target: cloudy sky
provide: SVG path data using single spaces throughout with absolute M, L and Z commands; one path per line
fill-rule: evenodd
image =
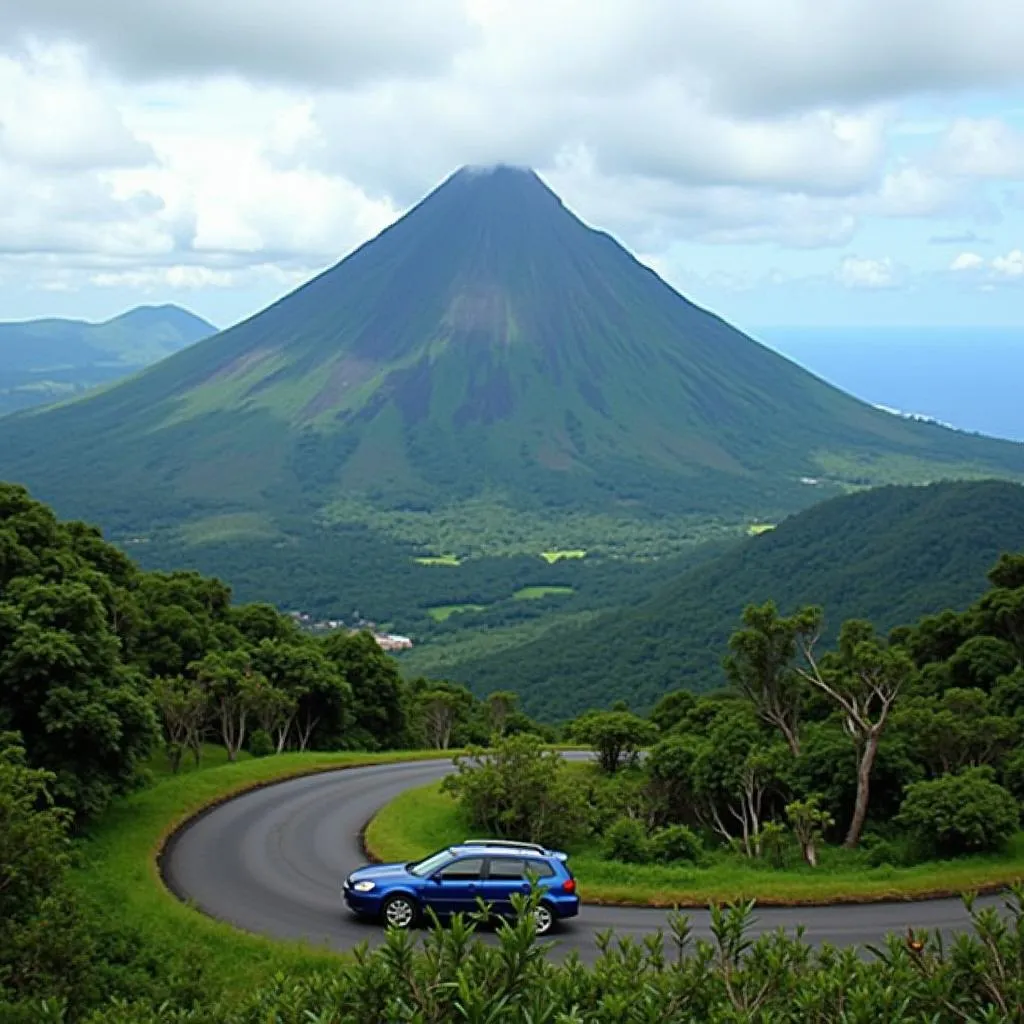
M 1018 0 L 516 0 L 0 0 L 0 320 L 52 314 L 101 318 L 142 302 L 178 302 L 224 326 L 267 304 L 376 233 L 460 165 L 508 162 L 533 166 L 586 221 L 610 231 L 687 295 L 748 328 L 784 324 L 1024 324 L 1024 5 Z

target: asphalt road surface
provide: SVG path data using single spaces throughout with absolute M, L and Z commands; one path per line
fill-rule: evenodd
M 341 902 L 340 887 L 346 875 L 365 861 L 359 832 L 378 809 L 405 790 L 434 782 L 452 769 L 448 760 L 354 768 L 290 780 L 243 795 L 202 815 L 172 839 L 161 862 L 165 881 L 180 898 L 193 901 L 203 912 L 248 931 L 346 949 L 366 940 L 373 946 L 382 939 L 382 927 L 354 918 Z M 963 928 L 968 918 L 959 900 L 932 900 L 923 902 L 792 909 L 766 908 L 756 910 L 756 932 L 782 927 L 791 934 L 802 923 L 805 939 L 813 944 L 860 945 L 878 943 L 888 931 L 905 934 L 908 926 L 951 932 Z M 587 963 L 598 957 L 596 934 L 612 927 L 618 936 L 642 937 L 662 930 L 669 936 L 665 910 L 588 906 L 583 886 L 581 913 L 552 934 L 557 954 L 575 949 Z M 695 936 L 710 936 L 707 911 L 687 910 Z

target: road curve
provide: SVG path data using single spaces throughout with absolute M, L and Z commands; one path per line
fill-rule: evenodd
M 359 833 L 376 811 L 405 790 L 435 781 L 451 771 L 451 761 L 438 759 L 340 770 L 285 781 L 241 795 L 199 816 L 172 838 L 160 862 L 164 881 L 179 898 L 189 900 L 206 913 L 248 931 L 281 938 L 301 939 L 343 950 L 366 940 L 374 946 L 383 936 L 381 927 L 355 919 L 340 902 L 340 884 L 347 873 L 365 861 Z M 802 923 L 806 940 L 814 944 L 859 945 L 878 942 L 887 931 L 905 934 L 908 926 L 951 932 L 964 927 L 968 918 L 959 900 L 931 900 L 922 902 L 794 909 L 764 908 L 757 911 L 756 931 L 782 928 L 791 933 Z M 666 912 L 654 909 L 587 906 L 584 887 L 581 914 L 553 935 L 557 953 L 575 950 L 589 963 L 598 956 L 596 934 L 612 927 L 618 936 L 644 937 L 661 929 L 668 933 Z M 710 935 L 707 912 L 687 910 L 696 935 Z

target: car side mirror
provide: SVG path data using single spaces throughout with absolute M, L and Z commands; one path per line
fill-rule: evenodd
M 430 877 L 430 881 L 435 884 L 441 884 L 443 879 L 440 873 L 436 873 Z

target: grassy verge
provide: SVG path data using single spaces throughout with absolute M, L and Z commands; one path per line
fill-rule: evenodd
M 867 866 L 858 851 L 822 850 L 822 865 L 814 870 L 801 865 L 780 869 L 731 854 L 710 855 L 706 865 L 629 865 L 605 860 L 595 845 L 572 850 L 572 865 L 585 902 L 624 905 L 704 907 L 709 903 L 755 898 L 760 905 L 820 905 L 921 899 L 998 889 L 1024 878 L 1024 834 L 1018 834 L 1004 853 L 907 867 Z M 472 831 L 455 801 L 441 791 L 439 783 L 406 792 L 381 810 L 368 827 L 364 838 L 370 856 L 383 861 L 414 860 L 444 845 L 461 840 Z
M 167 775 L 159 757 L 151 767 L 156 784 L 117 801 L 95 826 L 80 846 L 80 862 L 73 874 L 74 885 L 104 913 L 133 925 L 153 947 L 167 954 L 191 958 L 228 989 L 237 990 L 263 982 L 278 969 L 301 973 L 338 964 L 338 954 L 308 944 L 267 939 L 245 933 L 210 918 L 185 905 L 166 889 L 159 874 L 158 859 L 166 842 L 179 826 L 204 808 L 269 783 L 326 770 L 395 761 L 431 759 L 440 756 L 438 752 L 336 753 L 289 754 L 222 764 L 224 752 L 212 747 L 200 770 L 187 770 L 176 776 Z

